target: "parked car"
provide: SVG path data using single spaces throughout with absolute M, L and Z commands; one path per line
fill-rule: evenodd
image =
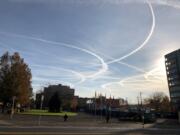
M 144 123 L 151 123 L 156 122 L 156 117 L 154 113 L 150 112 L 148 113 L 144 113 Z

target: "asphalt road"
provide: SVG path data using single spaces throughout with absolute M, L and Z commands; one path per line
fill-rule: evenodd
M 73 127 L 69 126 L 61 127 L 45 127 L 47 126 L 41 127 L 9 127 L 4 126 L 0 127 L 0 135 L 180 135 L 180 129 L 166 129 L 148 128 L 143 129 L 141 128 L 118 128 L 98 127 Z
M 41 126 L 38 126 L 38 116 L 20 115 L 14 115 L 13 119 L 10 119 L 9 115 L 1 115 L 0 113 L 0 135 L 180 135 L 180 126 L 178 123 L 177 125 L 177 120 L 171 120 L 161 119 L 159 120 L 155 123 L 151 124 L 147 124 L 145 125 L 145 129 L 142 129 L 142 123 L 138 123 L 125 121 L 119 121 L 116 119 L 111 119 L 111 121 L 107 124 L 104 119 L 98 119 L 98 117 L 96 117 L 82 113 L 76 117 L 73 117 L 69 118 L 67 122 L 64 122 L 62 117 L 42 117 L 41 120 Z

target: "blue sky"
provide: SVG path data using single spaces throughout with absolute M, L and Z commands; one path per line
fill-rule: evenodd
M 60 83 L 71 86 L 76 89 L 76 94 L 82 96 L 92 97 L 95 91 L 105 94 L 109 96 L 128 98 L 129 102 L 136 102 L 138 94 L 141 91 L 144 97 L 156 91 L 161 91 L 168 94 L 168 90 L 164 64 L 164 55 L 172 51 L 180 48 L 180 2 L 176 0 L 171 1 L 163 0 L 75 0 L 0 0 L 0 52 L 1 56 L 5 51 L 13 52 L 17 51 L 25 59 L 32 71 L 32 85 L 35 92 L 50 84 L 56 84 Z

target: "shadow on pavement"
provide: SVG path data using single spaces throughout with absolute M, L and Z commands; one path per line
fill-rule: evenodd
M 155 122 L 157 123 L 152 124 L 151 128 L 155 128 L 170 129 L 175 129 L 179 128 L 180 130 L 180 124 L 179 124 L 177 119 L 159 119 Z
M 115 135 L 179 135 L 180 134 L 180 130 L 168 130 L 154 129 L 135 129 L 131 130 L 119 131 L 115 133 L 113 134 Z

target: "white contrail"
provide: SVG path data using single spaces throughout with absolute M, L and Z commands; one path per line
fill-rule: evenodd
M 5 49 L 7 49 L 7 52 L 9 50 L 13 52 L 16 52 L 17 51 L 21 53 L 22 54 L 28 54 L 32 55 L 33 53 L 25 51 L 23 51 L 19 50 L 7 45 L 8 44 L 5 44 L 1 42 L 0 41 L 0 46 L 1 46 Z M 40 51 L 37 53 L 41 53 L 46 54 L 44 52 L 40 52 Z M 46 55 L 48 55 L 47 53 Z
M 119 83 L 122 87 L 124 84 L 123 83 L 128 80 L 131 79 L 139 77 L 144 76 L 144 74 L 139 74 L 141 75 L 137 75 L 129 77 L 128 77 L 120 81 L 119 82 Z
M 150 0 L 151 2 L 152 3 L 161 5 L 166 6 L 172 7 L 175 8 L 180 9 L 180 1 L 178 0 Z
M 147 72 L 144 73 L 146 74 L 143 74 L 132 76 L 126 78 L 121 80 L 122 81 L 117 81 L 111 82 L 104 84 L 100 87 L 105 88 L 109 85 L 117 83 L 115 84 L 121 84 L 119 85 L 124 86 L 124 82 L 128 82 L 127 81 L 130 83 L 133 83 L 128 81 L 129 80 L 136 78 L 141 77 L 145 77 L 143 78 L 147 80 L 144 81 L 153 82 L 154 82 L 158 80 L 161 80 L 161 78 L 158 78 L 157 75 L 153 75 L 152 72 L 153 72 L 158 69 L 156 68 L 153 69 Z M 151 76 L 156 80 L 149 79 L 149 76 Z M 134 82 L 137 81 L 138 83 L 138 80 L 136 79 L 137 80 L 133 81 Z
M 103 84 L 103 85 L 100 86 L 105 89 L 107 86 L 114 84 L 120 84 L 122 87 L 124 84 L 123 85 L 124 81 L 129 80 L 131 78 L 135 78 L 140 76 L 144 76 L 142 74 L 140 75 L 136 75 L 132 77 L 133 76 L 129 77 L 128 77 L 124 79 L 123 79 L 120 81 L 115 81 Z
M 149 73 L 144 70 L 135 66 L 131 65 L 127 63 L 121 62 L 123 61 L 119 61 L 116 63 L 124 65 L 135 70 L 145 74 Z M 106 87 L 112 84 L 118 83 L 119 85 L 119 83 L 120 82 L 114 81 L 112 82 L 106 83 L 100 86 L 105 89 Z M 110 56 L 108 56 L 100 52 L 98 52 L 99 53 L 105 57 L 109 58 L 110 59 L 114 59 Z M 109 77 L 109 79 L 120 80 L 120 78 L 116 77 L 111 77 L 113 78 Z M 103 78 L 106 79 L 108 78 L 99 76 L 99 78 Z M 95 51 L 93 50 L 93 52 L 96 52 L 97 54 L 97 51 Z M 147 78 L 144 79 L 148 80 L 148 76 Z M 120 84 L 124 83 L 122 82 L 120 83 Z
M 0 42 L 0 46 L 1 46 L 5 49 L 8 47 L 4 44 L 5 43 Z M 15 51 L 15 49 L 11 47 L 8 48 L 12 51 Z
M 107 71 L 108 69 L 108 65 L 104 62 L 103 58 L 102 58 L 96 54 L 88 50 L 83 48 L 77 47 L 76 46 L 64 43 L 52 41 L 40 38 L 38 38 L 30 36 L 26 36 L 18 34 L 4 32 L 0 32 L 0 34 L 8 35 L 9 36 L 13 36 L 21 38 L 29 39 L 38 41 L 51 44 L 58 45 L 66 47 L 71 48 L 82 51 L 83 52 L 87 53 L 97 58 L 101 63 L 101 69 L 95 73 L 90 75 L 85 75 L 86 78 L 93 78 Z
M 117 59 L 115 59 L 111 61 L 107 62 L 107 64 L 111 64 L 122 60 L 132 55 L 137 52 L 141 49 L 147 44 L 151 37 L 154 31 L 155 27 L 155 16 L 154 11 L 150 2 L 147 0 L 148 5 L 151 12 L 152 18 L 152 24 L 151 29 L 148 35 L 144 41 L 139 47 L 127 54 Z
M 61 68 L 60 67 L 46 66 L 39 65 L 35 64 L 37 65 L 30 65 L 33 67 L 43 67 L 51 69 L 59 70 L 63 71 L 61 70 L 69 72 L 73 74 L 74 74 L 80 78 L 80 81 L 74 84 L 79 84 L 85 81 L 85 79 L 84 75 L 80 74 L 80 73 L 73 70 Z
M 125 82 L 132 79 L 139 77 L 145 77 L 143 78 L 147 80 L 146 81 L 150 82 L 154 82 L 154 80 L 150 79 L 149 80 L 149 76 L 151 76 L 156 80 L 163 80 L 160 78 L 156 76 L 158 75 L 154 75 L 151 73 L 155 71 L 156 69 L 157 71 L 157 68 L 155 68 L 151 70 L 147 72 L 146 72 L 143 74 L 132 76 L 126 78 L 121 80 L 122 81 L 116 82 L 118 81 L 114 82 L 116 81 L 108 83 L 102 85 L 101 87 L 105 88 L 106 86 L 116 83 L 117 85 L 117 83 L 121 85 L 122 86 L 124 86 L 124 82 Z M 137 81 L 136 79 L 135 81 Z
M 154 78 L 159 79 L 157 80 L 162 80 L 162 78 L 158 76 L 162 76 L 160 75 L 155 75 L 152 73 L 159 71 L 160 72 L 161 71 L 159 67 L 156 68 L 154 68 L 148 72 L 145 72 L 147 73 L 143 76 L 146 78 L 149 78 L 147 77 L 152 76 Z
M 105 89 L 110 85 L 115 84 L 119 84 L 119 82 L 108 82 L 110 83 L 106 83 L 102 85 L 101 84 L 101 88 Z
M 170 7 L 180 9 L 180 1 L 178 0 L 149 0 L 152 4 L 161 5 Z M 110 0 L 108 1 L 115 4 L 128 3 L 144 3 L 144 0 L 118 0 L 116 1 Z
M 135 66 L 125 63 L 120 60 L 122 60 L 130 56 L 138 51 L 147 44 L 147 43 L 151 37 L 155 28 L 155 15 L 151 4 L 148 0 L 147 2 L 151 12 L 152 18 L 152 24 L 151 29 L 148 35 L 142 44 L 137 48 L 131 52 L 120 58 L 116 59 L 114 59 L 113 58 L 109 56 L 105 55 L 101 53 L 103 55 L 106 57 L 111 58 L 109 59 L 113 59 L 113 60 L 112 60 L 106 63 L 109 64 L 117 62 L 118 63 L 134 69 L 145 74 L 147 74 L 147 72 L 142 69 L 139 68 Z M 123 84 L 124 81 L 129 79 L 130 78 L 132 77 L 127 77 L 129 78 L 123 79 L 124 80 L 120 81 L 120 84 Z M 101 86 L 103 87 L 103 88 L 107 85 L 105 84 Z M 148 77 L 144 78 L 148 80 Z M 114 83 L 118 83 L 116 82 L 111 82 Z M 108 83 L 108 85 L 110 84 L 112 83 Z
M 127 63 L 125 63 L 121 61 L 120 61 L 116 63 L 119 63 L 128 67 L 136 70 L 143 73 L 146 73 L 146 71 L 142 69 L 135 66 L 131 65 Z
M 115 62 L 126 66 L 140 72 L 145 73 L 146 73 L 146 71 L 140 68 L 135 66 L 121 61 L 119 61 Z M 98 51 L 91 48 L 92 51 L 101 55 L 104 57 L 106 57 L 106 58 L 114 60 L 115 58 L 112 57 L 104 54 L 104 53 Z M 96 64 L 93 66 L 97 66 L 100 64 Z
M 129 77 L 128 77 L 124 79 L 119 82 L 121 85 L 122 87 L 124 82 L 129 80 L 135 78 L 142 76 L 145 77 L 143 78 L 147 80 L 145 81 L 151 81 L 153 80 L 149 79 L 149 76 L 152 76 L 155 80 L 159 79 L 157 80 L 163 80 L 157 76 L 159 75 L 154 75 L 153 73 L 155 70 L 156 72 L 158 68 L 153 68 L 153 69 L 147 72 L 144 72 L 144 74 L 137 75 Z
M 147 71 L 145 75 L 144 73 L 144 77 L 147 78 L 150 76 L 153 76 L 153 72 L 157 71 L 158 69 L 159 68 L 154 68 L 148 72 Z
M 39 81 L 44 83 L 36 84 L 32 84 L 32 86 L 39 86 L 43 87 L 41 86 L 46 87 L 46 84 L 48 86 L 52 84 L 57 84 L 62 83 L 63 84 L 71 86 L 69 87 L 74 87 L 74 84 L 73 84 L 69 82 L 64 81 L 56 79 L 52 79 L 50 80 L 46 78 L 38 77 L 34 77 L 33 76 L 32 81 Z
M 117 59 L 114 59 L 108 62 L 107 63 L 107 64 L 111 64 L 116 62 L 120 63 L 120 61 L 132 55 L 141 49 L 147 44 L 151 37 L 154 31 L 156 22 L 155 17 L 154 11 L 150 2 L 147 0 L 148 5 L 151 12 L 152 18 L 152 24 L 151 29 L 148 35 L 142 44 L 137 48 L 131 52 Z M 127 66 L 135 69 L 144 73 L 146 73 L 145 71 L 135 67 L 136 66 L 134 66 L 121 62 L 121 64 L 123 64 Z M 136 76 L 132 76 L 134 77 L 129 77 L 124 79 L 120 81 L 119 84 L 123 85 L 123 83 L 124 81 L 129 79 L 131 78 L 138 77 Z M 110 84 L 117 83 L 119 82 L 111 82 L 109 84 L 108 82 L 106 86 L 106 84 L 102 85 L 103 88 Z M 140 76 L 142 75 L 137 75 Z M 146 77 L 145 79 L 147 79 Z
M 115 80 L 119 80 L 121 78 L 117 77 L 114 77 L 106 76 L 102 76 L 98 78 L 106 79 Z

